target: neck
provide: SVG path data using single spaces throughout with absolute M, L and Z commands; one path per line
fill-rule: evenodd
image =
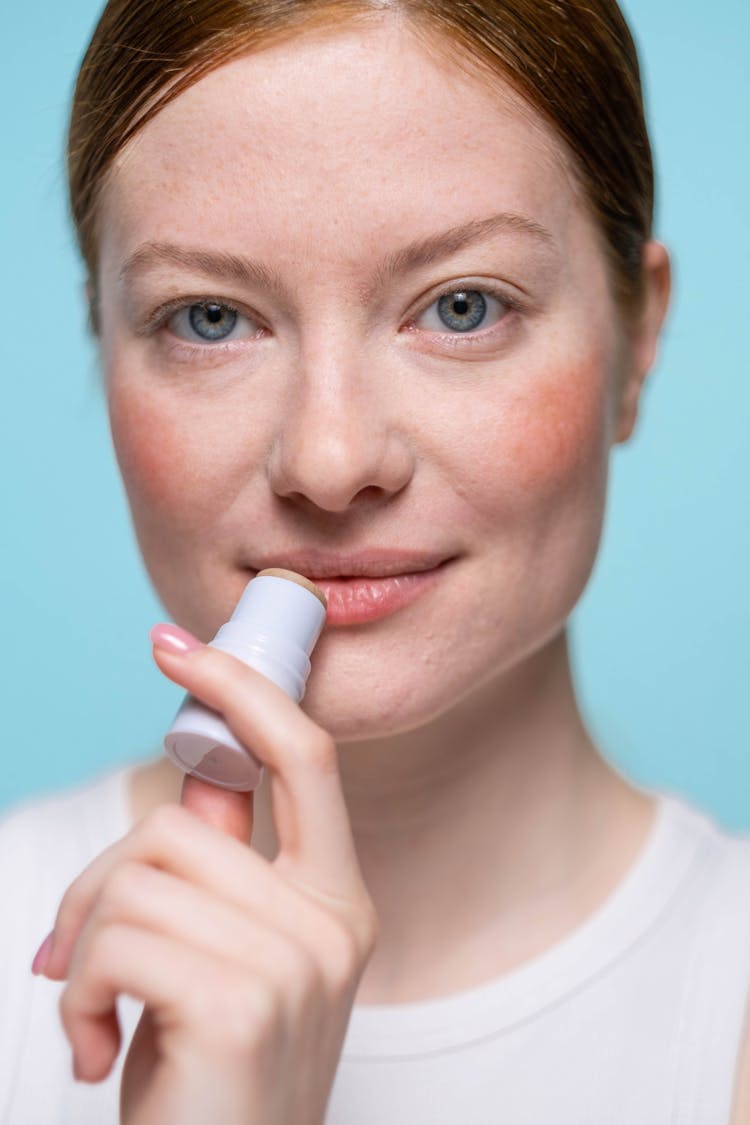
M 485 684 L 454 709 L 418 729 L 382 739 L 340 745 L 341 775 L 360 863 L 380 920 L 380 942 L 361 980 L 359 1003 L 403 1002 L 467 988 L 505 972 L 554 944 L 592 912 L 624 875 L 642 845 L 652 819 L 653 803 L 618 776 L 600 757 L 580 717 L 570 670 L 567 637 L 564 631 L 518 667 Z M 267 786 L 256 792 L 253 846 L 270 859 L 277 853 Z

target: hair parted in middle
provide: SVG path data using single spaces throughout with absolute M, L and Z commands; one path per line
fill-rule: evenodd
M 442 50 L 457 64 L 467 66 L 484 81 L 506 81 L 553 126 L 569 152 L 571 165 L 602 233 L 614 294 L 625 313 L 637 309 L 642 295 L 642 250 L 652 231 L 654 196 L 653 160 L 645 119 L 637 53 L 629 28 L 615 0 L 108 0 L 82 62 L 75 89 L 68 133 L 68 178 L 72 214 L 92 293 L 96 292 L 99 199 L 108 172 L 120 151 L 167 103 L 221 64 L 318 30 L 397 17 L 433 49 Z

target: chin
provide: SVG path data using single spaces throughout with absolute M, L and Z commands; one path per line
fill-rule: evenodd
M 412 708 L 411 713 L 396 714 L 392 711 L 363 714 L 361 710 L 357 714 L 342 713 L 341 707 L 337 706 L 335 713 L 329 708 L 323 708 L 319 712 L 305 701 L 303 705 L 306 712 L 312 719 L 328 732 L 337 744 L 376 741 L 402 735 L 423 727 L 442 713 L 427 714 Z
M 373 740 L 397 736 L 425 726 L 441 717 L 459 703 L 469 685 L 458 684 L 456 676 L 448 680 L 449 688 L 445 682 L 437 681 L 423 669 L 423 676 L 409 675 L 409 669 L 398 670 L 391 667 L 387 679 L 355 679 L 356 689 L 352 691 L 341 691 L 341 677 L 311 676 L 302 706 L 311 719 L 328 732 L 337 743 Z M 346 677 L 346 682 L 352 683 L 352 677 Z
M 559 619 L 545 628 L 524 637 L 516 635 L 513 643 L 467 647 L 444 639 L 439 649 L 425 645 L 420 657 L 418 642 L 405 647 L 393 645 L 377 654 L 358 655 L 343 659 L 330 648 L 321 648 L 319 660 L 313 655 L 313 668 L 302 704 L 304 711 L 338 743 L 376 740 L 404 735 L 449 717 L 459 740 L 467 722 L 481 713 L 493 713 L 520 698 L 549 674 L 549 662 L 559 660 L 559 649 L 567 644 L 565 619 Z M 500 629 L 493 626 L 489 631 L 496 636 Z

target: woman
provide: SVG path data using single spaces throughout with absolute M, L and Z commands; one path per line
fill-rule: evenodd
M 601 533 L 610 449 L 630 436 L 669 300 L 669 256 L 652 237 L 652 172 L 633 45 L 615 3 L 369 3 L 108 4 L 80 72 L 70 129 L 70 185 L 116 448 L 144 561 L 173 620 L 153 629 L 154 657 L 163 673 L 219 711 L 265 765 L 268 780 L 253 796 L 229 794 L 180 776 L 166 759 L 143 768 L 106 783 L 9 819 L 1 847 L 21 860 L 3 887 L 23 949 L 52 917 L 56 921 L 33 961 L 37 980 L 10 980 L 3 1056 L 16 1077 L 5 1096 L 8 1121 L 107 1121 L 142 1123 L 584 1122 L 748 1121 L 748 1076 L 739 1062 L 750 971 L 749 842 L 729 838 L 682 802 L 636 789 L 607 765 L 582 722 L 570 673 L 565 622 L 589 579 Z M 302 711 L 256 673 L 205 644 L 228 617 L 249 577 L 271 564 L 299 570 L 321 585 L 331 606 Z M 55 1011 L 56 986 L 78 1085 L 72 1082 Z

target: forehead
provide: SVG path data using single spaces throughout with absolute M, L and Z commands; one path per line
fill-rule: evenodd
M 217 68 L 172 101 L 143 128 L 115 160 L 103 195 L 102 254 L 126 255 L 143 241 L 185 239 L 228 249 L 272 239 L 275 257 L 307 255 L 347 257 L 399 238 L 406 224 L 410 237 L 501 211 L 522 215 L 548 228 L 563 245 L 574 217 L 580 219 L 578 194 L 564 145 L 544 119 L 499 78 L 490 81 L 454 63 L 437 43 L 423 39 L 389 16 L 367 27 L 352 25 L 302 35 Z

